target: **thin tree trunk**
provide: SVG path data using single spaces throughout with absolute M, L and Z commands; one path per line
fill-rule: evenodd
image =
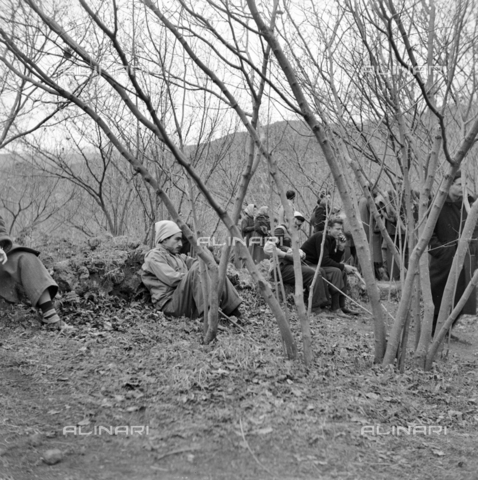
M 426 359 L 425 370 L 428 371 L 432 368 L 433 361 L 442 341 L 455 320 L 458 316 L 471 295 L 478 282 L 478 269 L 476 269 L 470 282 L 467 286 L 462 296 L 448 318 L 444 323 L 442 327 L 435 336 L 431 345 Z
M 458 242 L 458 246 L 454 256 L 450 271 L 442 298 L 442 301 L 436 327 L 436 332 L 438 332 L 448 317 L 448 313 L 452 308 L 455 295 L 457 282 L 464 265 L 465 257 L 469 248 L 469 243 L 472 237 L 478 218 L 478 201 L 475 201 L 472 206 L 466 220 L 460 237 Z
M 428 254 L 423 254 L 419 259 L 420 284 L 424 307 L 424 315 L 421 323 L 420 334 L 415 353 L 415 363 L 421 368 L 425 367 L 426 357 L 431 338 L 432 326 L 434 311 L 434 306 L 431 289 Z M 424 236 L 425 228 L 425 220 L 429 204 L 430 193 L 438 162 L 438 154 L 441 143 L 441 135 L 436 135 L 434 141 L 428 164 L 422 166 L 421 182 L 425 187 L 420 194 L 419 213 L 418 234 L 421 239 Z
M 271 47 L 282 71 L 285 75 L 304 119 L 312 131 L 321 147 L 337 186 L 345 209 L 350 215 L 349 219 L 359 258 L 362 265 L 370 264 L 370 253 L 363 228 L 357 217 L 358 208 L 348 194 L 347 184 L 344 175 L 336 159 L 335 154 L 321 126 L 312 111 L 290 63 L 270 28 L 266 26 L 258 11 L 254 0 L 247 0 L 248 7 L 258 27 L 261 34 Z M 385 328 L 382 309 L 380 305 L 380 295 L 371 268 L 364 268 L 365 279 L 370 289 L 369 293 L 372 303 L 375 319 L 375 361 L 381 361 L 385 350 Z

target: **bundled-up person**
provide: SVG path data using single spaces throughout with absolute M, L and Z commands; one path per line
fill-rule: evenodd
M 317 203 L 314 209 L 311 216 L 310 227 L 310 234 L 324 231 L 326 224 L 328 218 L 331 211 L 330 198 L 330 194 L 324 191 L 320 193 Z
M 295 276 L 292 251 L 291 249 L 292 241 L 289 230 L 285 224 L 281 224 L 276 227 L 274 231 L 274 236 L 266 242 L 264 249 L 265 253 L 274 261 L 273 268 L 279 268 L 283 284 L 295 285 Z M 309 290 L 309 295 L 312 295 L 312 310 L 316 312 L 320 309 L 330 305 L 331 302 L 328 290 L 321 276 L 326 274 L 321 268 L 317 277 L 313 292 L 310 291 L 310 287 L 313 281 L 316 270 L 308 266 L 303 263 L 301 266 L 304 288 Z M 296 211 L 294 214 L 294 227 L 299 231 L 305 219 L 301 213 Z M 299 250 L 301 258 L 305 258 L 305 254 L 302 250 Z M 275 265 L 275 257 L 277 257 L 278 265 Z
M 250 252 L 253 259 L 256 264 L 259 263 L 267 257 L 263 249 L 267 238 L 270 234 L 270 220 L 267 206 L 262 206 L 257 212 L 254 221 L 254 230 L 250 239 Z
M 179 253 L 182 246 L 182 233 L 176 222 L 165 220 L 155 223 L 155 239 L 156 247 L 147 253 L 142 268 L 141 276 L 144 284 L 150 292 L 153 303 L 164 313 L 177 317 L 183 316 L 195 318 L 204 312 L 204 302 L 202 289 L 200 281 L 199 264 L 197 259 Z M 240 317 L 240 312 L 238 307 L 243 302 L 227 277 L 219 304 L 220 308 L 226 315 Z
M 336 217 L 329 219 L 326 232 L 320 232 L 313 235 L 301 246 L 301 250 L 306 254 L 306 261 L 312 265 L 317 266 L 321 255 L 323 236 L 326 235 L 323 246 L 322 260 L 319 266 L 325 271 L 325 277 L 331 285 L 331 291 L 332 301 L 331 310 L 334 311 L 341 309 L 343 313 L 351 315 L 357 315 L 358 313 L 346 307 L 344 294 L 348 289 L 347 274 L 356 272 L 356 268 L 350 265 L 342 263 L 346 244 L 346 239 L 343 233 L 343 219 Z
M 6 229 L 4 220 L 0 215 L 0 297 L 11 303 L 17 303 L 21 301 L 22 290 L 29 299 L 32 305 L 40 310 L 42 314 L 42 323 L 53 329 L 65 329 L 70 328 L 60 318 L 53 304 L 53 300 L 58 291 L 58 286 L 38 257 L 40 252 L 31 248 L 14 244 Z
M 256 212 L 256 205 L 250 204 L 244 209 L 241 221 L 241 232 L 247 246 L 249 246 L 249 240 L 252 235 L 254 231 L 254 219 Z
M 440 213 L 429 244 L 430 264 L 429 270 L 432 296 L 434 305 L 433 335 L 435 331 L 443 295 L 461 234 L 467 217 L 467 213 L 463 199 L 461 171 L 458 171 L 455 176 L 447 198 Z M 478 226 L 476 226 L 470 247 L 466 254 L 464 264 L 457 281 L 453 307 L 461 297 L 470 281 L 476 266 L 475 260 L 478 231 Z M 476 293 L 474 289 L 460 314 L 476 315 Z M 467 200 L 472 204 L 474 199 L 470 196 Z

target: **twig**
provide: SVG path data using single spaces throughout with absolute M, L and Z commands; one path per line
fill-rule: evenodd
M 241 432 L 243 440 L 252 456 L 257 463 L 267 472 L 274 478 L 274 474 L 266 467 L 260 462 L 250 447 L 249 444 L 246 439 L 245 436 L 243 428 L 242 420 L 240 417 L 240 424 Z
M 339 293 L 343 295 L 359 307 L 369 314 L 373 316 L 373 314 L 368 310 L 345 293 L 339 289 L 339 288 L 329 281 L 324 277 L 322 277 L 324 281 L 335 288 Z
M 330 282 L 324 277 L 322 277 L 325 282 L 334 287 L 337 291 L 343 295 L 360 308 L 362 309 L 370 315 L 373 316 L 373 314 L 368 310 L 349 296 L 344 292 L 340 290 L 340 289 Z M 383 304 L 382 303 L 382 307 L 386 312 L 392 319 L 395 319 Z
M 247 334 L 247 331 L 241 326 L 224 313 L 221 309 L 219 309 L 219 313 L 225 318 L 229 321 L 235 326 L 239 328 L 243 333 L 244 331 L 244 336 L 247 340 L 248 339 L 257 345 L 259 345 L 259 342 L 253 337 Z
M 221 309 L 219 309 L 219 313 L 225 318 L 233 324 L 233 325 L 237 327 L 244 332 L 245 332 L 245 329 L 236 322 L 230 317 L 225 314 Z
M 194 446 L 192 447 L 187 447 L 176 449 L 159 456 L 155 457 L 156 460 L 160 460 L 168 456 L 169 456 L 190 451 L 200 450 L 198 446 Z

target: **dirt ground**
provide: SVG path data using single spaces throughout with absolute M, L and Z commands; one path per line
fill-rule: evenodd
M 356 318 L 326 315 L 315 316 L 312 321 L 315 361 L 308 370 L 301 361 L 286 361 L 275 322 L 252 291 L 244 291 L 244 325 L 242 329 L 222 323 L 217 341 L 207 347 L 200 343 L 201 323 L 185 319 L 170 320 L 143 303 L 128 303 L 110 297 L 61 301 L 62 316 L 77 329 L 69 334 L 50 332 L 41 328 L 34 310 L 19 305 L 5 312 L 0 320 L 0 480 L 60 479 L 64 480 L 234 479 L 474 479 L 478 478 L 478 422 L 477 363 L 478 325 L 475 317 L 464 318 L 455 334 L 468 343 L 452 341 L 446 358 L 438 361 L 433 372 L 423 373 L 409 364 L 404 375 L 373 365 L 372 319 L 366 315 Z M 61 460 L 52 466 L 45 463 L 48 449 L 60 450 Z M 291 325 L 300 346 L 300 330 L 293 316 Z

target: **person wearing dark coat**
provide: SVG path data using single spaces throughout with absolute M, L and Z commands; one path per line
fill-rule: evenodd
M 270 257 L 273 263 L 271 274 L 273 276 L 275 267 L 279 269 L 284 284 L 295 285 L 295 275 L 292 252 L 291 251 L 292 241 L 291 236 L 286 224 L 281 224 L 276 227 L 274 231 L 274 236 L 266 242 L 264 249 L 265 253 Z M 302 263 L 301 267 L 303 280 L 303 286 L 312 296 L 312 310 L 316 312 L 323 308 L 330 305 L 331 301 L 328 289 L 323 280 L 323 275 L 325 278 L 325 272 L 321 268 L 312 292 L 310 290 L 315 274 L 315 269 Z M 294 228 L 299 231 L 305 219 L 301 213 L 296 211 L 294 214 Z M 306 257 L 303 251 L 299 250 L 301 257 Z M 278 265 L 276 265 L 275 255 L 277 259 Z
M 312 212 L 310 224 L 311 230 L 313 229 L 313 233 L 323 232 L 324 231 L 331 208 L 330 203 L 330 194 L 322 191 L 317 201 L 317 204 Z
M 250 240 L 250 252 L 253 259 L 256 264 L 267 258 L 267 256 L 264 252 L 263 248 L 265 244 L 266 239 L 270 234 L 270 220 L 267 206 L 262 206 L 258 211 L 254 221 L 254 230 Z
M 59 318 L 52 302 L 58 291 L 58 286 L 52 278 L 38 257 L 40 252 L 31 248 L 14 244 L 7 230 L 3 219 L 0 215 L 0 297 L 11 303 L 17 303 L 21 301 L 22 291 L 26 294 L 33 306 L 40 309 L 42 313 L 42 322 L 52 328 L 64 329 L 69 327 Z
M 253 204 L 249 204 L 244 210 L 240 226 L 242 235 L 246 243 L 246 246 L 249 246 L 249 240 L 252 235 L 254 231 L 254 218 L 256 211 L 256 206 Z
M 448 197 L 440 213 L 432 236 L 429 245 L 429 251 L 430 259 L 429 268 L 432 296 L 434 304 L 433 335 L 435 330 L 441 305 L 441 301 L 451 268 L 454 257 L 467 215 L 463 200 L 461 172 L 458 172 L 450 189 Z M 455 306 L 471 279 L 475 266 L 476 240 L 471 242 L 471 246 L 465 258 L 465 263 L 457 282 L 454 304 Z M 476 314 L 476 294 L 474 290 L 460 314 Z M 476 239 L 476 230 L 472 238 Z
M 356 268 L 348 264 L 342 263 L 346 243 L 346 239 L 343 233 L 343 220 L 340 218 L 331 218 L 328 223 L 326 232 L 320 232 L 313 235 L 301 246 L 301 250 L 306 254 L 306 261 L 310 264 L 314 266 L 318 265 L 322 249 L 322 243 L 324 235 L 326 235 L 323 246 L 323 252 L 320 266 L 325 272 L 326 278 L 331 285 L 332 299 L 331 311 L 336 311 L 341 309 L 343 313 L 350 315 L 357 315 L 357 312 L 347 308 L 345 305 L 345 298 L 344 294 L 348 287 L 347 274 L 356 272 Z

